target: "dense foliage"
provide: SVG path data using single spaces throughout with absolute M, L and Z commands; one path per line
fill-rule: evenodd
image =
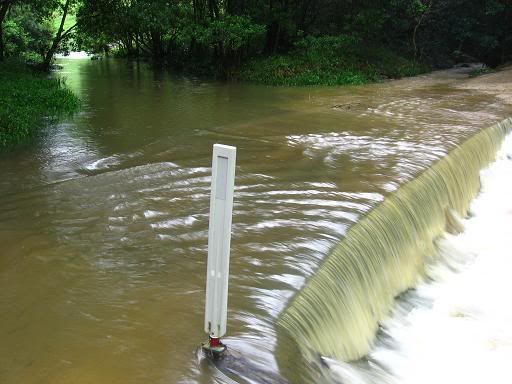
M 78 99 L 56 79 L 51 79 L 39 73 L 33 73 L 18 62 L 9 62 L 0 63 L 0 149 L 24 141 L 33 134 L 38 126 L 44 124 L 43 118 L 53 119 L 65 114 L 73 112 L 78 106 Z
M 241 68 L 240 76 L 243 80 L 272 85 L 330 85 L 363 84 L 385 78 L 397 78 L 416 75 L 428 71 L 428 66 L 401 57 L 388 48 L 375 45 L 364 44 L 361 40 L 351 36 L 340 35 L 336 37 L 329 36 L 317 37 L 309 36 L 296 42 L 293 48 L 288 54 L 279 54 L 268 57 L 250 61 Z
M 33 66 L 48 70 L 56 53 L 74 49 L 83 49 L 96 53 L 114 53 L 121 56 L 149 58 L 156 62 L 180 68 L 185 71 L 275 85 L 357 84 L 418 74 L 432 67 L 446 67 L 462 61 L 482 61 L 492 67 L 512 60 L 512 0 L 190 0 L 0 0 L 0 61 L 15 59 L 19 62 L 31 62 Z M 28 73 L 20 64 L 17 70 L 5 63 L 0 66 L 0 148 L 28 136 L 43 116 L 53 116 L 76 108 L 77 100 L 55 80 L 51 80 Z
M 66 23 L 72 13 L 76 12 L 79 6 L 83 6 L 81 0 L 0 0 L 0 61 L 4 60 L 5 56 L 16 56 L 40 62 L 42 68 L 48 70 L 55 55 L 73 35 L 76 24 L 70 26 Z
M 437 66 L 448 66 L 458 61 L 471 60 L 483 61 L 490 65 L 496 65 L 512 58 L 512 3 L 508 0 L 383 0 L 365 1 L 343 0 L 143 0 L 122 1 L 108 0 L 84 1 L 78 13 L 79 29 L 84 45 L 94 50 L 115 48 L 130 56 L 150 56 L 154 59 L 185 67 L 201 68 L 228 76 L 236 76 L 239 66 L 255 57 L 279 55 L 259 63 L 271 68 L 282 66 L 307 68 L 308 72 L 325 70 L 325 65 L 321 64 L 311 66 L 303 56 L 305 49 L 321 44 L 323 51 L 340 53 L 339 46 L 340 39 L 354 39 L 360 46 L 385 48 L 399 56 Z M 351 61 L 348 69 L 341 63 L 330 63 L 336 67 L 354 74 L 364 72 L 366 77 L 372 71 L 360 70 L 361 62 L 368 58 L 368 51 L 354 49 L 353 43 L 350 54 L 364 55 L 353 59 L 345 51 L 339 59 Z M 418 72 L 413 68 L 409 68 L 402 74 Z M 383 52 L 374 56 L 380 61 Z M 253 73 L 255 79 L 261 77 Z M 383 54 L 389 59 L 391 55 Z
M 435 66 L 448 66 L 458 61 L 477 60 L 494 66 L 512 59 L 512 1 L 506 0 L 252 0 L 0 0 L 0 61 L 5 56 L 20 56 L 39 59 L 47 69 L 56 52 L 72 48 L 80 48 L 95 52 L 115 52 L 121 55 L 136 57 L 143 56 L 190 71 L 256 80 L 286 84 L 315 82 L 314 78 L 325 78 L 324 83 L 357 82 L 364 78 L 370 80 L 381 75 L 395 76 L 389 65 L 380 66 L 380 61 L 397 59 L 398 75 L 417 73 L 418 67 L 402 58 Z M 290 71 L 296 73 L 279 80 L 279 73 Z M 274 74 L 263 78 L 268 69 Z M 301 76 L 309 80 L 291 80 Z

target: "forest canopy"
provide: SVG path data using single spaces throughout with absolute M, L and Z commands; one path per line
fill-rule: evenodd
M 191 70 L 219 73 L 225 75 L 236 74 L 240 67 L 257 57 L 314 51 L 331 51 L 342 42 L 353 41 L 346 49 L 357 55 L 356 47 L 385 47 L 395 53 L 435 67 L 444 67 L 459 61 L 481 61 L 493 67 L 512 59 L 512 2 L 508 0 L 287 0 L 0 0 L 0 58 L 18 56 L 41 61 L 48 67 L 56 52 L 82 49 L 92 52 L 115 52 L 119 55 L 150 58 L 155 61 Z M 364 65 L 365 58 L 357 62 L 358 66 Z

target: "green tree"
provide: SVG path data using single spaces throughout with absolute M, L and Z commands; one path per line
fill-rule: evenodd
M 16 0 L 0 0 L 0 61 L 4 60 L 5 51 L 4 34 L 4 22 L 6 18 L 10 8 Z
M 128 56 L 150 56 L 155 60 L 186 66 L 202 63 L 220 68 L 222 72 L 231 72 L 244 61 L 259 54 L 273 55 L 293 51 L 297 42 L 309 36 L 352 36 L 369 46 L 380 45 L 418 60 L 446 63 L 454 51 L 464 52 L 492 64 L 502 62 L 510 55 L 512 3 L 508 0 L 377 0 L 371 1 L 331 0 L 112 0 L 83 0 L 78 16 L 81 41 L 95 47 L 117 46 Z
M 4 32 L 5 50 L 6 54 L 23 58 L 24 60 L 39 61 L 43 58 L 46 51 L 51 42 L 53 32 L 52 27 L 52 23 L 48 20 L 41 20 L 31 7 L 24 5 L 12 6 L 9 17 L 4 24 Z
M 65 27 L 66 20 L 69 15 L 79 4 L 79 0 L 56 0 L 52 1 L 48 1 L 47 5 L 49 12 L 53 11 L 53 14 L 60 16 L 60 21 L 58 29 L 53 37 L 52 42 L 45 54 L 42 65 L 44 69 L 48 70 L 54 57 L 63 41 L 70 36 L 77 26 L 76 23 L 66 28 Z

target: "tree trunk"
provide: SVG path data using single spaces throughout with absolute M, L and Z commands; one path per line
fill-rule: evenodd
M 272 54 L 276 54 L 279 43 L 280 37 L 281 28 L 281 24 L 279 22 L 278 25 L 277 30 L 274 42 L 274 45 L 272 49 Z
M 0 61 L 1 63 L 4 59 L 4 48 L 3 31 L 3 23 L 0 23 Z
M 58 47 L 64 36 L 74 28 L 74 26 L 69 29 L 64 34 L 64 26 L 69 9 L 70 4 L 72 0 L 66 0 L 63 9 L 63 13 L 60 24 L 59 28 L 50 48 L 47 52 L 44 59 L 43 64 L 43 70 L 49 70 L 54 56 L 57 51 Z
M 156 61 L 160 61 L 162 60 L 164 56 L 162 40 L 162 36 L 161 32 L 154 30 L 153 29 L 150 33 L 152 46 L 152 55 L 154 60 Z
M 219 13 L 219 7 L 216 0 L 209 0 L 208 3 L 210 15 L 210 17 L 213 21 L 214 20 L 218 19 Z
M 425 16 L 429 13 L 432 6 L 432 0 L 431 0 L 428 5 L 427 9 L 422 13 L 417 22 L 417 23 L 414 28 L 413 32 L 412 41 L 414 52 L 414 61 L 417 61 L 418 57 L 417 37 L 417 33 L 420 26 Z
M 4 51 L 5 47 L 4 45 L 3 28 L 3 23 L 6 17 L 8 10 L 10 6 L 10 1 L 5 1 L 1 3 L 0 4 L 0 62 L 4 60 L 4 55 L 5 55 Z

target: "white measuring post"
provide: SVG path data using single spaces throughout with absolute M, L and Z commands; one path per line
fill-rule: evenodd
M 213 149 L 209 230 L 208 237 L 208 253 L 207 272 L 205 318 L 205 330 L 209 335 L 209 344 L 203 344 L 203 348 L 214 353 L 222 353 L 227 348 L 220 342 L 220 338 L 226 333 L 229 266 L 233 201 L 236 155 L 236 147 L 214 144 Z

